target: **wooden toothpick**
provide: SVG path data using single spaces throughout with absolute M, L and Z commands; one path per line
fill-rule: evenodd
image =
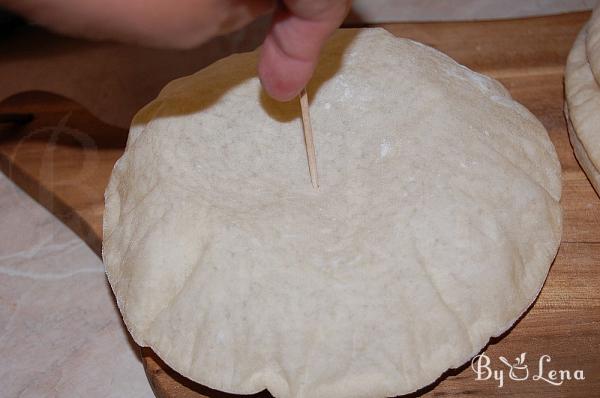
M 310 117 L 307 91 L 305 87 L 301 92 L 300 99 L 304 134 L 309 170 L 312 184 L 315 189 L 319 187 L 317 171 L 316 154 Z

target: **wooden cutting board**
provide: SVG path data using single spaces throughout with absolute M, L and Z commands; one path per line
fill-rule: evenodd
M 496 370 L 505 369 L 506 379 L 501 389 L 496 380 L 477 380 L 469 364 L 445 373 L 438 381 L 409 396 L 431 396 L 454 395 L 486 396 L 509 395 L 523 397 L 591 397 L 600 395 L 600 202 L 573 156 L 568 140 L 563 111 L 563 74 L 566 57 L 578 31 L 589 17 L 589 13 L 575 13 L 562 16 L 491 22 L 402 24 L 384 25 L 394 34 L 418 40 L 438 48 L 469 67 L 497 78 L 507 87 L 515 98 L 529 108 L 545 125 L 558 152 L 562 166 L 564 223 L 563 241 L 544 288 L 535 304 L 510 331 L 491 341 L 485 350 Z M 77 104 L 48 94 L 31 93 L 12 98 L 0 105 L 0 112 L 32 112 L 36 118 L 25 127 L 0 126 L 0 169 L 77 233 L 100 255 L 103 195 L 113 164 L 123 151 L 127 132 L 100 123 Z M 158 398 L 209 397 L 233 397 L 191 382 L 170 369 L 148 349 L 142 349 L 142 358 L 150 381 Z M 583 370 L 585 380 L 567 380 L 559 387 L 531 377 L 538 372 L 538 360 L 544 353 L 551 357 L 551 363 L 545 363 L 544 374 L 551 370 Z M 508 380 L 508 370 L 497 360 L 500 355 L 513 360 L 524 351 L 531 375 L 527 381 Z M 270 396 L 265 391 L 259 396 Z

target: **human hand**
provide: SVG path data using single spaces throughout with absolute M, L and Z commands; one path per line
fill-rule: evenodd
M 215 36 L 235 31 L 260 16 L 276 9 L 271 28 L 264 42 L 259 61 L 259 76 L 267 92 L 276 99 L 284 101 L 294 98 L 312 77 L 322 46 L 329 36 L 342 22 L 348 12 L 352 0 L 285 0 L 277 2 L 273 0 L 102 0 L 0 0 L 0 5 L 24 15 L 33 22 L 65 34 L 97 39 L 112 39 L 157 47 L 185 49 L 194 47 Z
M 264 87 L 269 94 L 276 99 L 286 101 L 294 98 L 309 81 L 317 64 L 320 51 L 327 38 L 341 25 L 350 8 L 351 0 L 283 0 L 275 12 L 271 29 L 266 38 L 262 48 L 259 64 L 259 76 Z

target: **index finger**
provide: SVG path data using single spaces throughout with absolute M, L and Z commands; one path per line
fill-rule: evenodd
M 328 38 L 343 21 L 350 8 L 350 0 L 325 0 L 321 1 L 299 0 L 289 0 L 276 11 L 271 28 L 262 47 L 259 64 L 259 75 L 262 83 L 269 95 L 278 100 L 286 101 L 296 97 L 312 76 L 317 63 L 319 54 L 325 42 Z

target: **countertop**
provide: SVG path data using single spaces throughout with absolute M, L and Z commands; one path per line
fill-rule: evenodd
M 33 200 L 0 172 L 0 288 L 0 397 L 38 398 L 43 397 L 127 397 L 134 398 L 153 397 L 139 357 L 139 350 L 131 341 L 123 325 L 105 276 L 101 260 L 82 240 L 44 208 Z

